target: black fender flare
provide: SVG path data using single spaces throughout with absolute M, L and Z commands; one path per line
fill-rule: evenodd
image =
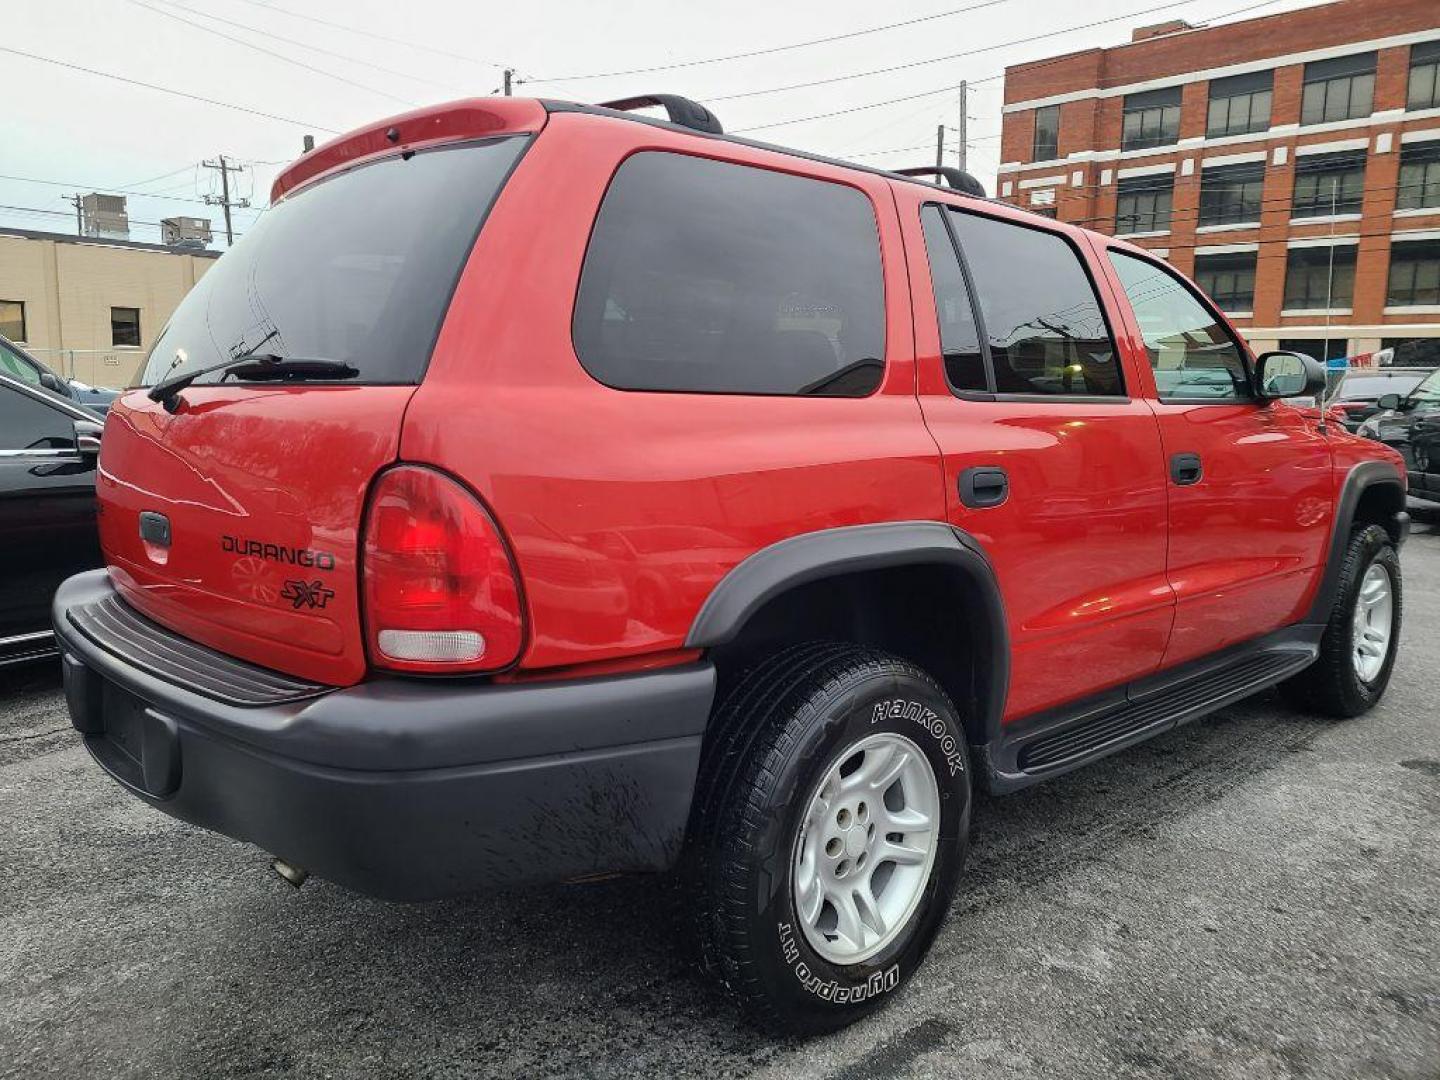
M 1399 470 L 1389 461 L 1371 460 L 1357 463 L 1347 473 L 1336 502 L 1332 531 L 1319 586 L 1302 625 L 1323 626 L 1328 623 L 1333 609 L 1343 561 L 1360 499 L 1365 492 L 1376 487 L 1392 486 L 1400 509 L 1391 513 L 1387 528 L 1398 547 L 1408 534 L 1409 516 L 1404 509 L 1406 502 L 1406 487 Z
M 731 569 L 715 586 L 694 618 L 684 647 L 704 650 L 732 642 L 763 605 L 796 587 L 833 577 L 906 566 L 934 565 L 962 575 L 979 602 L 956 616 L 981 621 L 992 655 L 975 670 L 981 704 L 980 727 L 989 742 L 998 737 L 1008 689 L 1010 658 L 1008 626 L 1001 591 L 993 567 L 976 538 L 947 523 L 931 521 L 903 521 L 825 529 L 793 536 L 756 551 Z

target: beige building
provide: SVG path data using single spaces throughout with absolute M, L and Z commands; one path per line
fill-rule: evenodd
M 219 252 L 176 249 L 153 244 L 0 228 L 0 333 L 24 345 L 32 354 L 62 374 L 96 386 L 123 387 L 133 383 L 146 352 L 182 298 L 219 256 Z

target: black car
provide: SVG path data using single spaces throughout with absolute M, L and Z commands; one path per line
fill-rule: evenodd
M 83 407 L 103 417 L 121 391 L 91 386 L 78 380 L 64 378 L 4 336 L 0 336 L 0 375 L 7 375 L 23 383 L 40 387 L 72 403 Z
M 1409 475 L 1409 494 L 1430 501 L 1440 501 L 1440 369 L 1436 369 L 1406 395 L 1388 394 L 1378 400 L 1377 405 L 1381 411 L 1360 425 L 1359 434 L 1387 443 L 1399 451 L 1405 459 Z
M 47 656 L 55 652 L 50 626 L 50 602 L 59 583 L 74 573 L 102 565 L 96 523 L 95 478 L 102 423 L 97 416 L 49 392 L 0 372 L 0 554 L 0 666 Z
M 1402 398 L 1422 382 L 1429 373 L 1429 368 L 1358 368 L 1347 371 L 1326 401 L 1327 405 L 1337 407 L 1344 418 L 1343 423 L 1347 430 L 1354 432 L 1366 420 L 1381 410 L 1379 400 L 1388 395 L 1396 395 Z

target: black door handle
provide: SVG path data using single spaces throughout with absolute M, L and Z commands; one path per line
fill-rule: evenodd
M 986 508 L 1000 505 L 1005 502 L 1008 496 L 1008 476 L 1003 469 L 996 467 L 972 467 L 963 470 L 958 479 L 958 488 L 961 501 L 965 506 L 973 508 Z
M 1186 486 L 1198 483 L 1203 475 L 1203 467 L 1200 455 L 1192 453 L 1180 453 L 1172 456 L 1170 463 L 1171 475 L 1173 482 L 1178 485 Z

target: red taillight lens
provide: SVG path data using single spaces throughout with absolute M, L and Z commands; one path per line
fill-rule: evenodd
M 517 659 L 522 643 L 522 617 L 518 581 L 507 551 L 494 522 L 479 501 L 455 481 L 432 469 L 403 465 L 382 474 L 371 493 L 365 539 L 363 568 L 369 653 L 374 666 L 400 671 L 436 673 L 478 672 L 500 669 Z

